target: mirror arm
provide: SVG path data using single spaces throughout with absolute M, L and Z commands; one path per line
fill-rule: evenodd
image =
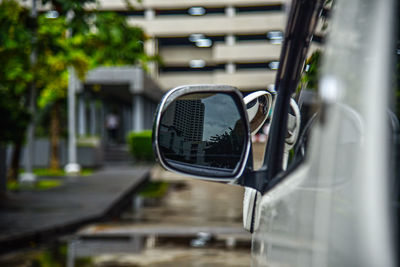
M 263 169 L 263 168 L 256 171 L 246 168 L 245 171 L 240 178 L 238 182 L 241 186 L 253 188 L 262 194 L 264 193 L 264 187 L 265 189 L 268 182 L 268 179 L 266 179 L 267 173 L 268 175 L 267 169 Z
M 246 167 L 242 175 L 238 180 L 238 184 L 245 187 L 249 187 L 254 189 L 261 193 L 264 193 L 264 188 L 266 188 L 266 185 L 268 180 L 266 179 L 267 175 L 267 169 L 264 167 L 256 171 L 253 168 L 253 158 L 252 145 L 249 152 L 249 156 L 246 165 Z

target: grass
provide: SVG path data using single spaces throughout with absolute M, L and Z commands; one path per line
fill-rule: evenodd
M 21 184 L 17 182 L 13 181 L 11 182 L 7 182 L 7 188 L 9 191 L 26 190 L 46 190 L 57 187 L 62 185 L 62 181 L 58 180 L 41 179 L 43 180 L 39 180 L 33 184 Z
M 37 247 L 39 246 L 35 243 L 31 243 L 31 249 L 23 252 L 18 251 L 6 257 L 0 258 L 0 266 L 20 266 L 43 267 L 65 267 L 68 253 L 68 249 L 67 244 L 64 243 L 60 244 L 57 242 L 49 245 Z M 73 266 L 80 267 L 89 267 L 94 266 L 93 258 L 89 257 L 75 257 L 73 264 Z
M 58 170 L 54 170 L 46 168 L 36 168 L 38 169 L 34 169 L 33 172 L 36 176 L 43 176 L 62 177 L 67 175 L 63 169 Z M 91 175 L 94 171 L 93 169 L 89 168 L 85 168 L 81 170 L 80 176 L 87 176 Z M 21 174 L 23 171 L 23 169 L 21 169 L 20 172 Z
M 38 179 L 35 183 L 31 184 L 21 184 L 16 181 L 7 182 L 7 188 L 9 191 L 30 190 L 46 190 L 57 187 L 62 185 L 63 183 L 62 179 Z M 39 177 L 54 177 L 61 178 L 66 176 L 66 172 L 62 169 L 58 170 L 54 170 L 45 168 L 38 168 L 33 170 L 34 174 Z M 92 169 L 86 168 L 81 170 L 80 176 L 88 176 L 90 175 L 95 171 Z M 20 169 L 19 173 L 23 173 L 23 169 Z

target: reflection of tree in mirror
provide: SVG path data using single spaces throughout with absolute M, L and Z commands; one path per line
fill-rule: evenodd
M 209 163 L 211 167 L 234 169 L 239 161 L 243 150 L 244 142 L 244 135 L 245 133 L 242 120 L 238 120 L 233 130 L 230 126 L 228 131 L 230 132 L 226 131 L 222 134 L 218 134 L 211 136 L 209 140 L 205 149 L 205 161 Z
M 164 159 L 178 162 L 209 167 L 227 169 L 234 169 L 239 161 L 244 141 L 244 129 L 242 120 L 235 103 L 232 97 L 227 94 L 198 93 L 185 95 L 170 103 L 163 113 L 161 118 L 159 130 L 159 146 Z

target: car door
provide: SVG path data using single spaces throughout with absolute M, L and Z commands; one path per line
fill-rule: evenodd
M 392 205 L 394 177 L 391 167 L 391 151 L 394 147 L 393 141 L 396 134 L 396 118 L 390 110 L 390 101 L 393 97 L 394 49 L 395 38 L 394 23 L 396 17 L 394 1 L 338 0 L 330 4 L 331 13 L 330 30 L 321 54 L 320 76 L 313 89 L 304 84 L 307 71 L 300 76 L 299 64 L 304 71 L 311 66 L 305 65 L 305 57 L 297 56 L 292 57 L 300 62 L 286 60 L 285 53 L 307 53 L 302 50 L 292 51 L 297 48 L 306 49 L 308 40 L 303 39 L 303 46 L 290 46 L 289 42 L 295 41 L 293 30 L 301 21 L 297 18 L 303 13 L 295 7 L 304 8 L 304 2 L 314 2 L 310 8 L 317 8 L 319 1 L 293 1 L 291 15 L 293 22 L 289 21 L 281 61 L 283 65 L 278 73 L 277 84 L 278 94 L 267 152 L 266 162 L 269 169 L 269 187 L 257 205 L 256 219 L 259 223 L 253 235 L 252 254 L 252 266 L 396 266 L 396 225 L 394 221 L 395 213 Z M 282 136 L 286 136 L 290 98 L 294 98 L 301 114 L 301 125 L 296 144 L 288 151 L 287 161 L 284 165 L 285 144 Z M 316 18 L 314 13 L 305 24 L 310 26 Z

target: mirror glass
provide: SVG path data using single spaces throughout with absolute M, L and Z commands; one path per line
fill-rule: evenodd
M 245 100 L 249 120 L 250 128 L 250 132 L 253 134 L 257 133 L 257 131 L 261 128 L 268 117 L 271 107 L 271 102 L 272 102 L 270 93 L 265 95 L 263 95 L 259 96 L 252 100 L 247 103 Z
M 186 172 L 191 172 L 198 175 L 200 171 L 206 176 L 212 173 L 222 176 L 229 176 L 233 174 L 239 166 L 246 146 L 247 139 L 244 115 L 240 111 L 233 95 L 226 93 L 191 93 L 179 97 L 172 102 L 163 110 L 159 126 L 158 141 L 161 156 L 172 166 L 179 166 L 180 169 L 187 167 Z

